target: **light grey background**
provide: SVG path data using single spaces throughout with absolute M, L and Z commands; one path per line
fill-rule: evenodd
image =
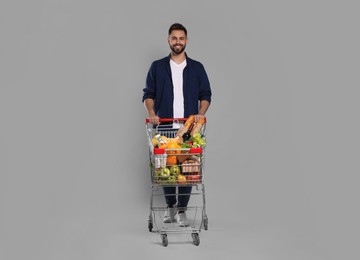
M 359 231 L 359 107 L 359 5 L 354 1 L 287 1 L 283 0 L 265 1 L 135 1 L 121 0 L 87 1 L 83 0 L 19 1 L 1 0 L 0 7 L 0 260 L 120 259 L 142 257 L 182 259 L 219 259 L 331 259 L 358 259 Z M 169 54 L 166 40 L 168 26 L 174 22 L 182 22 L 189 30 L 188 56 L 203 62 L 213 87 L 213 103 L 208 112 L 206 178 L 209 230 L 200 233 L 201 243 L 199 247 L 192 246 L 188 236 L 169 236 L 169 247 L 162 248 L 159 235 L 147 232 L 147 221 L 149 210 L 150 183 L 144 123 L 145 113 L 141 99 L 146 74 L 151 61 Z

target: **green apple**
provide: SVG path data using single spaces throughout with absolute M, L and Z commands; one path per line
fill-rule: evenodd
M 177 165 L 172 165 L 170 169 L 170 174 L 175 176 L 177 177 L 181 172 L 181 170 L 179 166 Z
M 176 184 L 177 177 L 176 179 L 176 177 L 171 175 L 172 176 L 169 176 L 167 180 L 167 184 L 172 184 L 172 185 Z
M 162 169 L 160 174 L 162 177 L 166 177 L 166 178 L 170 176 L 170 169 L 166 167 L 165 167 L 163 168 Z

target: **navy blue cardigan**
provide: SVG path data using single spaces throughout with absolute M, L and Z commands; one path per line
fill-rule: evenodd
M 173 98 L 174 100 L 172 77 L 171 79 L 170 56 L 154 61 L 151 65 L 147 75 L 145 88 L 143 90 L 143 94 L 142 103 L 145 99 L 149 98 L 153 99 L 155 103 L 155 113 L 161 118 L 173 118 Z M 199 62 L 192 59 L 186 56 L 186 60 L 187 64 L 183 72 L 183 84 L 184 106 L 184 117 L 186 118 L 193 114 L 197 114 L 199 109 L 199 101 L 204 100 L 211 102 L 211 96 L 212 94 L 208 77 L 203 65 Z

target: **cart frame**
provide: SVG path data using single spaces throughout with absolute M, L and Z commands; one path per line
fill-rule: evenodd
M 168 243 L 167 234 L 172 233 L 191 233 L 193 244 L 197 246 L 201 243 L 199 235 L 203 226 L 206 231 L 208 228 L 208 218 L 206 212 L 205 185 L 204 183 L 205 163 L 205 147 L 179 148 L 167 149 L 169 148 L 158 148 L 154 147 L 153 140 L 154 136 L 158 133 L 169 138 L 174 138 L 178 130 L 171 127 L 175 124 L 182 125 L 186 122 L 187 118 L 161 118 L 159 125 L 150 124 L 148 117 L 145 122 L 147 139 L 148 140 L 151 182 L 150 211 L 148 221 L 148 228 L 150 232 L 156 232 L 160 234 L 163 246 L 167 247 Z M 168 224 L 162 223 L 162 213 L 167 210 L 167 206 L 154 206 L 154 196 L 164 196 L 164 193 L 160 191 L 163 187 L 176 187 L 176 192 L 180 186 L 192 186 L 191 193 L 181 195 L 196 195 L 201 196 L 201 205 L 189 206 L 185 210 L 192 212 L 193 220 L 188 226 L 183 227 L 177 226 L 175 222 Z M 178 162 L 182 158 L 182 163 L 176 165 L 181 167 L 181 174 L 188 174 L 186 182 L 163 181 L 156 171 L 165 167 L 169 168 L 172 166 L 165 163 L 168 154 L 177 156 Z M 194 158 L 199 161 L 192 164 L 185 164 L 185 158 Z M 191 171 L 199 171 L 195 175 L 200 175 L 198 179 L 192 180 L 189 175 L 192 175 Z M 205 138 L 206 120 L 200 131 L 202 138 Z M 156 218 L 160 218 L 161 224 L 157 224 Z M 178 191 L 174 194 L 166 194 L 169 195 L 178 195 Z M 199 222 L 199 217 L 201 218 Z

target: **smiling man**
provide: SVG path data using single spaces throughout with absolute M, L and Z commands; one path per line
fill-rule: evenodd
M 195 115 L 195 121 L 204 116 L 210 105 L 212 94 L 208 77 L 203 65 L 199 62 L 189 58 L 185 52 L 186 45 L 188 44 L 187 31 L 185 27 L 178 22 L 170 26 L 168 33 L 168 42 L 171 52 L 167 57 L 154 61 L 151 65 L 147 75 L 145 88 L 143 90 L 143 102 L 148 114 L 149 122 L 153 124 L 159 124 L 160 118 L 186 118 L 191 115 Z M 176 220 L 180 226 L 186 226 L 186 209 L 190 196 L 192 186 L 178 186 L 178 199 L 175 194 L 176 186 L 172 187 L 165 187 L 163 188 L 168 209 L 164 216 L 164 222 L 169 223 Z
M 171 58 L 174 59 L 180 58 L 179 62 L 182 63 L 180 62 L 184 61 L 184 55 L 182 55 L 188 42 L 187 36 L 186 35 L 184 31 L 180 30 L 173 30 L 171 33 L 168 38 L 168 42 L 171 50 L 172 50 L 172 55 L 175 56 Z

